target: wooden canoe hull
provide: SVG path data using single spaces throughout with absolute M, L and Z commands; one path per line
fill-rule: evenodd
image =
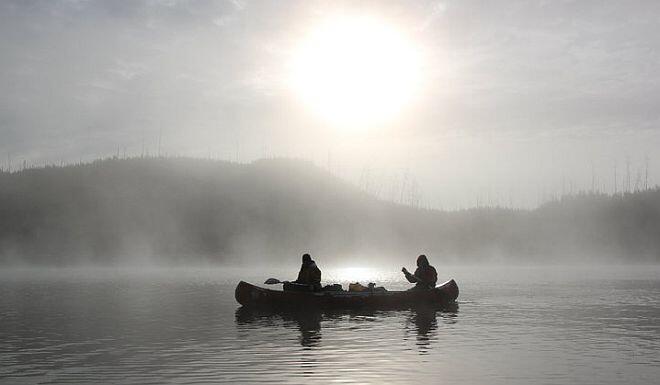
M 243 281 L 238 284 L 235 291 L 235 297 L 238 303 L 247 307 L 264 307 L 290 309 L 303 309 L 310 306 L 318 307 L 349 308 L 364 308 L 393 309 L 426 306 L 441 308 L 455 303 L 459 293 L 457 283 L 453 279 L 431 290 L 390 291 L 385 292 L 294 292 L 268 289 L 255 286 Z

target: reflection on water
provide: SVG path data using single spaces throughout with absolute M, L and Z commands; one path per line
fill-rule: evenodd
M 407 317 L 406 330 L 416 333 L 417 346 L 420 354 L 427 354 L 433 342 L 438 341 L 438 322 L 437 318 L 440 314 L 444 323 L 453 324 L 457 322 L 458 310 L 458 304 L 454 304 L 449 308 L 445 309 L 441 312 L 437 310 L 428 308 L 419 308 L 411 310 Z
M 238 327 L 248 329 L 253 328 L 268 327 L 280 320 L 283 328 L 293 324 L 300 331 L 300 344 L 305 347 L 314 347 L 319 345 L 321 340 L 321 322 L 323 318 L 323 313 L 317 309 L 312 309 L 308 311 L 290 312 L 284 312 L 269 311 L 240 307 L 236 312 L 236 323 Z
M 417 346 L 421 354 L 426 354 L 431 347 L 431 343 L 437 340 L 437 318 L 436 313 L 433 309 L 428 311 L 414 311 L 408 315 L 406 325 L 408 330 L 413 330 L 416 334 Z
M 405 341 L 411 333 L 416 336 L 417 345 L 421 354 L 427 354 L 432 342 L 437 341 L 438 316 L 440 316 L 445 324 L 453 324 L 457 322 L 458 310 L 458 304 L 454 304 L 449 308 L 441 311 L 433 308 L 420 307 L 403 311 L 350 310 L 341 310 L 337 309 L 327 310 L 312 308 L 305 310 L 273 310 L 243 307 L 239 307 L 235 313 L 236 326 L 245 331 L 256 330 L 277 325 L 283 328 L 297 328 L 300 334 L 299 342 L 301 346 L 311 348 L 320 346 L 322 338 L 322 325 L 325 321 L 330 327 L 337 327 L 337 322 L 344 319 L 347 324 L 358 327 L 365 323 L 377 318 L 381 320 L 405 318 L 405 323 L 401 326 L 405 332 L 401 338 Z

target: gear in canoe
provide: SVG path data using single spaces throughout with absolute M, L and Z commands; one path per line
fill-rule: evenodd
M 243 281 L 238 284 L 235 291 L 235 299 L 242 305 L 248 307 L 264 307 L 290 309 L 303 309 L 309 306 L 344 308 L 357 308 L 366 307 L 388 309 L 399 309 L 420 306 L 426 306 L 441 308 L 454 304 L 459 292 L 457 283 L 452 279 L 432 289 L 424 290 L 389 291 L 361 291 L 357 292 L 351 291 L 301 291 L 273 290 L 259 287 Z

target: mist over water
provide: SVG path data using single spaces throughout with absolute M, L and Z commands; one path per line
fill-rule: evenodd
M 646 1 L 355 1 L 1 0 L 0 5 L 0 357 L 0 384 L 287 383 L 652 384 L 660 377 L 660 142 L 659 1 Z M 414 269 L 417 256 L 424 253 L 438 272 L 438 284 L 453 278 L 460 289 L 457 305 L 442 309 L 265 311 L 238 306 L 233 293 L 240 280 L 263 286 L 266 279 L 294 280 L 304 253 L 309 253 L 323 273 L 323 284 L 374 283 L 391 291 L 409 289 L 400 268 Z M 442 289 L 429 293 L 388 293 L 375 299 L 442 297 Z M 368 294 L 335 295 L 360 301 Z

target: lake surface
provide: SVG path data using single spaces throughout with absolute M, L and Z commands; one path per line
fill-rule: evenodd
M 243 278 L 259 284 L 268 276 L 249 276 L 244 271 L 216 269 L 182 270 L 3 270 L 0 275 L 0 384 L 68 383 L 94 384 L 228 383 L 376 383 L 537 384 L 656 384 L 660 375 L 660 267 L 445 267 L 437 266 L 441 279 L 455 278 L 461 290 L 458 309 L 451 311 L 366 311 L 296 314 L 255 313 L 241 309 L 232 296 L 236 283 Z M 350 280 L 373 281 L 394 290 L 408 287 L 399 271 L 348 270 L 324 271 L 324 278 L 346 284 Z

